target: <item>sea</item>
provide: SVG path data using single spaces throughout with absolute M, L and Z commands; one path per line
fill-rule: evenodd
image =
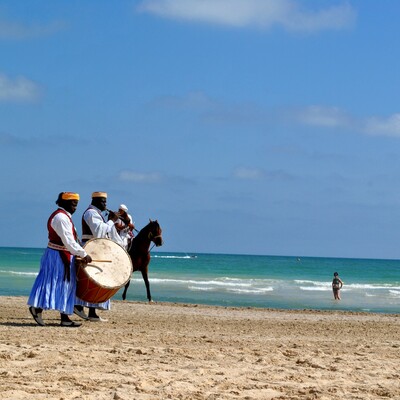
M 398 314 L 400 310 L 400 260 L 300 257 L 220 254 L 152 252 L 149 268 L 149 276 L 153 300 L 163 302 L 213 305 L 227 307 L 250 307 L 299 310 L 308 309 L 341 311 L 339 310 Z M 40 259 L 45 249 L 37 248 L 22 248 L 0 247 L 0 296 L 28 296 L 39 269 Z M 140 273 L 134 272 L 126 300 L 146 302 L 146 290 Z M 331 286 L 334 271 L 338 273 L 344 283 L 340 301 L 334 301 Z M 113 298 L 121 301 L 122 288 Z

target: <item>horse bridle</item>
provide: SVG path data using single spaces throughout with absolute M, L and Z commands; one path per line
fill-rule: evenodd
M 155 235 L 151 232 L 149 232 L 148 237 L 149 240 L 153 241 L 158 238 L 162 238 L 162 235 L 158 235 L 154 236 Z
M 155 235 L 151 232 L 149 232 L 148 237 L 150 241 L 153 241 L 153 245 L 149 250 L 150 253 L 151 251 L 156 245 L 155 241 L 157 238 L 161 238 L 161 245 L 162 243 L 162 235 L 158 235 L 154 236 Z
M 161 238 L 162 241 L 162 235 L 158 235 L 154 236 L 155 235 L 151 232 L 149 232 L 148 237 L 149 240 L 152 241 L 153 241 L 153 246 L 147 251 L 150 253 L 152 249 L 153 249 L 156 244 L 154 242 L 155 239 L 160 238 Z M 133 244 L 133 240 L 131 240 L 129 246 L 127 250 L 129 252 Z

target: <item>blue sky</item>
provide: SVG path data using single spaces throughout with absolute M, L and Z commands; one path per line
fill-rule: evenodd
M 0 3 L 0 153 L 3 219 L 0 229 L 0 246 L 45 247 L 47 238 L 46 222 L 60 191 L 77 191 L 82 197 L 74 217 L 77 228 L 93 191 L 108 191 L 108 207 L 115 210 L 121 202 L 127 204 L 139 229 L 150 219 L 158 219 L 164 231 L 164 251 L 378 258 L 399 258 L 400 204 L 400 95 L 399 84 L 400 54 L 398 50 L 400 2 L 367 0 L 234 0 L 52 1 L 18 2 L 5 0 Z

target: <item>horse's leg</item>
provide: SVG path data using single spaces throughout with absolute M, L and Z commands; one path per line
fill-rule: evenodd
M 148 272 L 147 267 L 146 269 L 141 271 L 142 275 L 146 288 L 148 301 L 150 302 L 152 301 L 151 296 L 150 290 L 150 286 L 148 278 Z
M 127 291 L 129 287 L 130 283 L 130 278 L 129 280 L 125 286 L 122 296 L 122 299 L 125 300 L 126 298 Z

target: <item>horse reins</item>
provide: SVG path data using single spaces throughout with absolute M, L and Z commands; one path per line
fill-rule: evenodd
M 149 232 L 148 236 L 149 240 L 153 241 L 153 244 L 151 248 L 149 250 L 149 254 L 154 247 L 156 245 L 154 241 L 155 239 L 160 238 L 162 239 L 162 235 L 153 236 L 153 233 L 151 232 Z
M 148 237 L 149 240 L 152 241 L 153 241 L 153 245 L 152 246 L 148 251 L 149 254 L 153 248 L 156 244 L 154 242 L 154 239 L 161 238 L 162 240 L 162 235 L 153 236 L 153 233 L 151 232 L 149 232 Z M 133 238 L 130 242 L 129 248 L 127 249 L 128 253 L 130 251 L 133 244 Z M 140 232 L 138 231 L 135 229 L 136 232 Z

